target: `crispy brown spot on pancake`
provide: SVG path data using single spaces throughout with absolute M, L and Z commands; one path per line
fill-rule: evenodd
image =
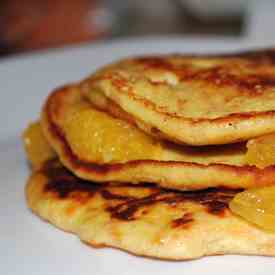
M 41 171 L 47 176 L 48 180 L 44 188 L 44 192 L 51 192 L 57 194 L 60 199 L 70 198 L 78 201 L 82 201 L 82 198 L 90 198 L 99 193 L 105 201 L 111 201 L 115 200 L 119 203 L 114 206 L 105 208 L 110 213 L 111 217 L 120 220 L 129 221 L 138 219 L 136 212 L 145 207 L 140 213 L 144 216 L 148 212 L 146 208 L 156 204 L 157 203 L 163 203 L 172 206 L 172 207 L 185 202 L 195 202 L 202 205 L 211 214 L 221 216 L 228 207 L 229 202 L 239 190 L 223 188 L 216 189 L 214 188 L 198 191 L 186 191 L 188 192 L 173 191 L 162 189 L 151 184 L 144 184 L 140 186 L 136 186 L 129 183 L 120 185 L 109 183 L 104 184 L 104 185 L 86 181 L 76 177 L 70 172 L 62 166 L 58 165 L 56 161 L 50 161 Z M 119 194 L 119 188 L 134 188 L 132 189 L 145 188 L 149 193 L 149 194 L 141 198 Z M 192 217 L 184 214 L 182 218 L 173 221 L 173 226 L 176 227 L 182 224 L 191 222 Z M 112 187 L 116 188 L 116 193 L 112 192 Z
M 92 183 L 76 178 L 72 173 L 59 165 L 57 166 L 55 161 L 51 161 L 47 163 L 47 166 L 42 171 L 48 176 L 48 181 L 44 188 L 45 192 L 52 192 L 57 193 L 59 198 L 66 198 L 73 192 L 84 192 L 90 195 L 92 195 L 98 191 L 102 187 L 100 184 Z
M 117 194 L 115 194 L 107 190 L 103 189 L 102 191 L 101 189 L 101 194 L 104 199 L 109 200 L 129 200 L 134 198 L 130 196 L 125 196 Z
M 94 182 L 88 181 L 78 178 L 71 172 L 65 168 L 60 165 L 58 161 L 52 160 L 46 163 L 42 169 L 42 172 L 47 176 L 48 180 L 43 191 L 57 193 L 59 198 L 63 198 L 64 199 L 70 197 L 73 192 L 87 193 L 91 197 L 96 193 L 100 193 L 103 198 L 107 200 L 129 200 L 135 197 L 121 195 L 119 194 L 113 193 L 106 189 L 105 188 L 118 186 L 116 184 L 106 183 L 104 185 Z M 137 188 L 153 188 L 154 184 L 144 183 L 134 187 Z M 122 188 L 125 187 L 132 187 L 132 184 L 123 183 L 118 185 Z
M 108 210 L 111 214 L 112 217 L 117 219 L 124 220 L 128 220 L 128 221 L 136 219 L 135 214 L 139 209 L 145 206 L 150 205 L 151 205 L 160 201 L 159 196 L 162 191 L 160 189 L 160 192 L 138 199 L 133 199 L 129 201 L 122 204 L 120 204 L 114 207 L 109 207 Z
M 194 220 L 192 216 L 192 213 L 186 213 L 180 218 L 176 219 L 172 221 L 172 227 L 175 228 L 179 227 L 184 228 L 188 228 L 190 225 Z
M 225 86 L 234 86 L 240 89 L 239 91 L 245 93 L 249 95 L 257 95 L 262 93 L 263 89 L 267 88 L 274 87 L 275 83 L 275 79 L 272 75 L 268 74 L 264 74 L 260 75 L 260 74 L 239 75 L 235 75 L 232 73 L 227 71 L 227 69 L 222 66 L 217 66 L 207 69 L 200 70 L 197 72 L 191 73 L 185 72 L 181 74 L 181 80 L 186 81 L 192 80 L 205 81 L 220 87 Z
M 212 201 L 214 202 L 209 202 L 207 205 L 208 212 L 212 214 L 223 216 L 226 208 L 228 207 L 228 203 L 229 201 L 226 202 L 222 201 Z
M 159 135 L 161 132 L 158 128 L 154 127 L 150 127 L 152 128 L 150 130 L 153 135 Z
M 126 80 L 122 78 L 119 78 L 115 77 L 117 78 L 112 78 L 112 83 L 115 84 L 113 85 L 119 89 L 126 89 L 124 88 L 130 89 L 130 87 L 127 80 Z
M 206 207 L 207 211 L 212 214 L 222 216 L 227 208 L 229 202 L 239 190 L 234 190 L 223 188 L 218 189 L 213 188 L 204 190 L 200 191 L 196 191 L 178 192 L 167 191 L 160 189 L 158 193 L 148 196 L 143 198 L 130 200 L 114 207 L 110 207 L 109 210 L 113 218 L 116 218 L 122 220 L 134 220 L 137 218 L 135 215 L 138 210 L 143 207 L 152 205 L 157 203 L 162 202 L 169 205 L 174 205 L 185 202 L 190 201 L 196 202 Z
M 209 84 L 221 87 L 226 86 L 233 86 L 239 89 L 240 92 L 255 96 L 262 93 L 264 89 L 274 87 L 275 85 L 275 79 L 273 75 L 269 73 L 239 75 L 234 73 L 234 66 L 240 66 L 229 62 L 229 65 L 216 65 L 212 67 L 199 69 L 194 70 L 190 64 L 190 60 L 194 60 L 202 58 L 214 59 L 217 58 L 223 58 L 234 59 L 239 58 L 254 63 L 250 65 L 254 65 L 273 65 L 275 62 L 275 50 L 262 50 L 260 51 L 251 51 L 221 55 L 185 55 L 186 60 L 180 64 L 174 64 L 168 60 L 165 59 L 165 56 L 150 56 L 137 58 L 133 61 L 143 65 L 145 69 L 158 69 L 172 72 L 176 74 L 181 81 L 191 81 L 195 80 L 200 81 L 205 81 Z M 175 54 L 174 57 L 183 57 L 179 54 Z M 249 64 L 244 65 L 249 67 Z

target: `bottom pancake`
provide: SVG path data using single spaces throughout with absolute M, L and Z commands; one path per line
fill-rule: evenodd
M 41 168 L 33 173 L 26 186 L 26 194 L 29 207 L 38 215 L 61 229 L 77 234 L 81 240 L 94 246 L 108 246 L 122 249 L 134 254 L 164 259 L 179 260 L 199 258 L 207 255 L 232 254 L 275 255 L 275 234 L 268 233 L 232 214 L 228 207 L 228 203 L 238 191 L 227 189 L 211 189 L 199 191 L 179 192 L 169 191 L 147 184 L 138 185 L 109 183 L 105 185 L 87 182 L 76 177 L 58 162 L 59 161 L 50 161 Z

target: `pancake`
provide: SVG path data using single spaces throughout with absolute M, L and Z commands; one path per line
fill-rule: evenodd
M 246 152 L 244 144 L 240 144 L 217 146 L 197 147 L 178 146 L 174 144 L 163 142 L 147 135 L 130 123 L 95 109 L 94 105 L 87 101 L 77 85 L 62 87 L 51 94 L 44 105 L 41 122 L 46 139 L 56 152 L 62 164 L 80 178 L 92 181 L 101 182 L 115 181 L 136 184 L 147 182 L 155 183 L 162 187 L 181 190 L 192 190 L 223 186 L 230 188 L 244 188 L 274 184 L 275 166 L 269 166 L 263 169 L 247 165 L 245 156 Z
M 202 55 L 198 56 L 186 55 L 161 55 L 130 58 L 119 61 L 100 70 L 82 83 L 82 88 L 89 99 L 94 100 L 94 89 L 102 93 L 109 99 L 113 101 L 135 120 L 136 124 L 143 130 L 152 135 L 182 144 L 199 145 L 223 144 L 239 142 L 270 133 L 275 131 L 275 49 L 270 49 L 219 56 Z
M 211 189 L 199 191 L 179 192 L 168 191 L 149 184 L 144 184 L 137 186 L 127 183 L 120 185 L 114 183 L 100 184 L 87 182 L 76 177 L 56 161 L 51 161 L 31 175 L 26 187 L 26 194 L 28 205 L 37 215 L 63 230 L 74 233 L 84 242 L 95 247 L 105 246 L 118 248 L 134 254 L 163 259 L 180 260 L 193 259 L 208 255 L 229 254 L 275 255 L 275 234 L 268 233 L 232 214 L 228 207 L 228 203 L 239 190 L 221 189 Z

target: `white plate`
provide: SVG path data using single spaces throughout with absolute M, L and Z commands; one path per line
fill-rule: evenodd
M 87 274 L 98 275 L 117 274 L 121 275 L 148 274 L 204 274 L 208 275 L 213 274 L 260 274 L 273 275 L 275 270 L 274 258 L 250 256 L 221 256 L 209 257 L 198 260 L 185 262 L 174 262 L 154 260 L 136 257 L 114 249 L 94 249 L 80 242 L 74 235 L 62 232 L 51 225 L 44 222 L 34 215 L 27 209 L 24 196 L 24 185 L 29 172 L 23 152 L 20 140 L 20 133 L 30 120 L 35 120 L 38 116 L 40 107 L 47 94 L 54 88 L 67 82 L 77 81 L 93 71 L 100 66 L 123 56 L 146 53 L 179 52 L 212 52 L 218 50 L 234 50 L 252 45 L 245 41 L 238 41 L 231 39 L 203 39 L 193 38 L 185 39 L 173 37 L 171 38 L 133 39 L 129 40 L 109 42 L 49 52 L 39 53 L 0 60 L 1 99 L 0 104 L 0 171 L 1 179 L 0 192 L 1 196 L 0 203 L 0 274 L 28 275 L 65 274 Z

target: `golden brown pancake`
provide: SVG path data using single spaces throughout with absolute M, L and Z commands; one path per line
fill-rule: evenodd
M 120 185 L 114 183 L 100 184 L 87 182 L 76 177 L 57 161 L 50 161 L 43 167 L 32 174 L 26 186 L 26 194 L 29 207 L 38 215 L 63 230 L 77 234 L 81 240 L 95 247 L 107 246 L 121 249 L 134 254 L 164 259 L 181 260 L 198 258 L 206 255 L 231 254 L 275 255 L 275 234 L 268 233 L 245 221 L 232 214 L 228 207 L 228 203 L 239 190 L 221 189 L 211 189 L 199 191 L 181 192 L 174 192 L 162 189 L 150 184 L 144 184 L 136 186 L 127 183 Z
M 98 91 L 118 105 L 126 113 L 132 118 L 141 129 L 152 135 L 167 139 L 181 144 L 198 145 L 221 144 L 233 143 L 243 141 L 275 131 L 275 50 L 271 49 L 221 56 L 214 56 L 202 55 L 198 56 L 178 55 L 163 55 L 128 58 L 105 67 L 84 81 L 82 87 L 89 99 L 94 100 L 94 90 Z
M 42 125 L 46 139 L 57 153 L 63 165 L 79 177 L 87 180 L 101 182 L 115 181 L 136 183 L 149 182 L 155 183 L 162 187 L 181 190 L 194 190 L 222 186 L 230 188 L 244 188 L 274 184 L 275 166 L 269 166 L 263 169 L 247 165 L 245 155 L 245 147 L 241 144 L 195 148 L 170 144 L 157 140 L 145 134 L 134 126 L 127 122 L 111 116 L 107 113 L 95 110 L 93 105 L 85 100 L 78 86 L 67 86 L 53 92 L 47 100 L 44 106 L 42 116 Z M 123 155 L 121 160 L 113 159 L 112 152 L 117 152 Z M 113 129 L 118 130 L 118 135 L 114 134 Z M 136 151 L 136 147 L 140 148 L 138 156 Z M 125 128 L 128 136 L 123 136 Z M 99 126 L 95 131 L 94 124 Z M 122 124 L 123 131 L 119 133 Z M 99 136 L 99 142 L 94 137 Z M 104 128 L 103 139 L 101 133 Z M 130 152 L 124 156 L 123 152 Z

